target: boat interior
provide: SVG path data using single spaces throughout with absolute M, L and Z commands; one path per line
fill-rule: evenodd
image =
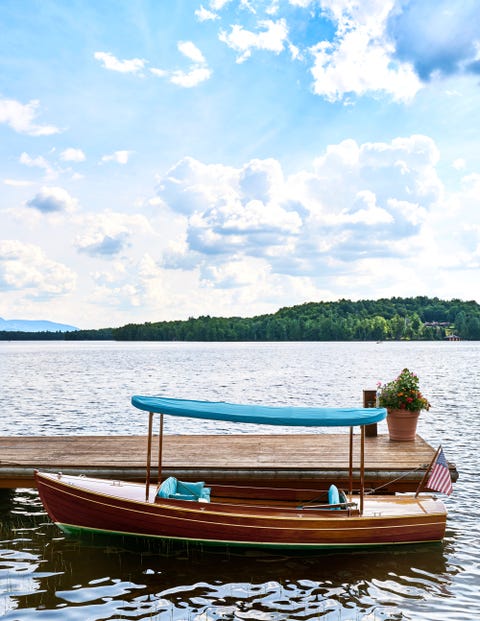
M 145 483 L 135 483 L 116 480 L 108 480 L 58 473 L 43 475 L 60 481 L 64 484 L 109 496 L 140 502 L 188 507 L 194 506 L 208 511 L 220 510 L 225 511 L 253 508 L 260 513 L 273 510 L 272 509 L 320 514 L 328 517 L 359 516 L 359 494 L 347 494 L 332 484 L 328 490 L 292 488 L 225 485 L 215 484 L 207 488 L 203 482 L 181 482 L 173 488 L 174 480 L 163 487 L 163 496 L 158 494 L 167 479 L 155 487 L 151 486 L 148 498 L 145 497 Z M 441 502 L 431 495 L 414 497 L 410 494 L 400 495 L 366 496 L 363 515 L 377 516 L 394 515 L 401 513 L 422 515 L 428 512 L 444 512 Z M 194 491 L 200 496 L 195 499 L 195 494 L 189 493 L 193 498 L 178 498 L 176 489 Z M 170 498 L 165 496 L 168 488 L 174 490 Z

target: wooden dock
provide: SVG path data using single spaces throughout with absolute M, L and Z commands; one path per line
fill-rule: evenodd
M 348 489 L 349 434 L 329 434 L 298 435 L 167 435 L 163 437 L 163 462 L 162 477 L 173 475 L 184 480 L 203 480 L 213 483 L 249 483 L 310 488 L 332 483 Z M 0 437 L 0 488 L 34 487 L 33 469 L 125 480 L 145 481 L 147 440 L 145 436 L 70 436 L 30 437 L 17 436 L 13 437 Z M 365 487 L 383 492 L 412 491 L 416 489 L 436 450 L 418 436 L 414 442 L 391 442 L 386 434 L 365 438 Z M 360 435 L 354 435 L 354 488 L 359 486 Z M 158 447 L 153 448 L 153 476 L 157 474 Z M 449 464 L 453 481 L 459 477 L 454 464 Z

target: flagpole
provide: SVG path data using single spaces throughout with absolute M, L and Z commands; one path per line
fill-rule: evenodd
M 442 445 L 439 445 L 439 446 L 424 475 L 417 489 L 415 494 L 415 498 L 417 498 L 424 485 L 437 458 L 439 454 L 442 449 Z

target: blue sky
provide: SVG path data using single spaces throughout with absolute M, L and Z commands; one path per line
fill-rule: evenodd
M 47 319 L 89 328 L 203 315 L 250 316 L 309 301 L 424 295 L 480 301 L 480 123 L 480 6 L 477 1 L 385 0 L 174 0 L 150 1 L 1 0 L 0 15 L 0 316 L 6 319 Z

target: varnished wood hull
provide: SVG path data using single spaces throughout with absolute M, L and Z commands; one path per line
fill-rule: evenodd
M 215 544 L 289 548 L 320 548 L 369 546 L 440 541 L 445 534 L 446 512 L 442 503 L 429 497 L 415 499 L 402 497 L 378 497 L 365 499 L 365 513 L 361 516 L 356 512 L 301 508 L 286 502 L 268 506 L 266 499 L 250 505 L 247 501 L 228 501 L 205 503 L 177 500 L 143 501 L 131 484 L 89 479 L 88 487 L 81 478 L 36 473 L 37 485 L 41 499 L 51 519 L 65 531 L 86 530 Z M 251 490 L 244 488 L 245 498 Z

